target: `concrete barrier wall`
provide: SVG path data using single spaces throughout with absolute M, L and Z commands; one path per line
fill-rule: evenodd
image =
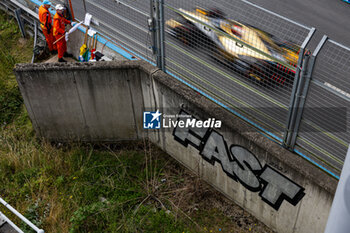
M 120 61 L 122 62 L 50 64 L 20 64 L 16 66 L 15 72 L 28 112 L 38 136 L 57 141 L 68 141 L 75 140 L 97 142 L 110 142 L 148 138 L 177 160 L 193 171 L 210 184 L 277 232 L 286 233 L 319 233 L 324 231 L 337 182 L 332 178 L 300 157 L 286 150 L 259 133 L 251 126 L 177 80 L 145 62 L 139 61 Z M 222 127 L 214 129 L 182 128 L 178 127 L 169 129 L 164 128 L 151 130 L 143 128 L 143 116 L 144 110 L 163 112 L 163 117 L 184 113 L 203 120 L 210 118 L 221 120 Z

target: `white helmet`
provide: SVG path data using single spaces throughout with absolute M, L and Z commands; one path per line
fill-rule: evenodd
M 64 10 L 65 8 L 63 5 L 59 4 L 57 4 L 55 8 L 57 10 Z

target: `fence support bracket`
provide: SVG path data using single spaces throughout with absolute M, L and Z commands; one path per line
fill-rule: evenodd
M 297 64 L 297 68 L 294 79 L 292 91 L 290 99 L 288 115 L 286 122 L 286 126 L 283 138 L 282 146 L 288 149 L 291 149 L 291 145 L 290 142 L 291 136 L 290 138 L 294 125 L 294 124 L 292 120 L 293 115 L 293 111 L 295 110 L 296 93 L 299 88 L 302 70 L 304 67 L 303 65 L 304 59 L 306 55 L 305 53 L 306 47 L 312 38 L 316 30 L 315 28 L 311 28 L 308 35 L 305 39 L 301 46 L 299 53 L 298 63 Z
M 16 19 L 18 23 L 21 33 L 23 38 L 25 38 L 26 35 L 23 23 L 21 17 L 21 8 L 19 8 L 15 10 L 15 13 Z
M 304 61 L 300 71 L 299 67 L 296 74 L 294 83 L 291 98 L 288 117 L 286 126 L 286 130 L 284 135 L 283 146 L 289 150 L 293 151 L 295 146 L 303 112 L 306 98 L 308 93 L 310 83 L 315 62 L 317 56 L 323 45 L 324 45 L 328 38 L 327 36 L 323 36 L 322 40 L 321 40 L 311 57 L 305 56 L 301 59 L 299 56 L 298 67 L 300 60 L 305 60 Z M 303 46 L 306 46 L 307 43 L 303 42 Z M 309 39 L 312 37 L 308 37 Z

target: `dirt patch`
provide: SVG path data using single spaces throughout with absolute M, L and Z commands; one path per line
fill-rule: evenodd
M 27 45 L 28 40 L 26 38 L 22 38 L 22 37 L 18 39 L 18 44 L 16 44 L 20 47 L 28 46 Z

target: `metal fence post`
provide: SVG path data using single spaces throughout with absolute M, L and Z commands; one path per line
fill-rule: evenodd
M 286 126 L 284 134 L 283 145 L 285 148 L 289 148 L 289 141 L 288 137 L 290 133 L 290 127 L 291 129 L 292 120 L 291 122 L 293 112 L 293 108 L 295 100 L 295 94 L 297 90 L 299 83 L 300 78 L 301 68 L 303 62 L 304 56 L 304 48 L 301 48 L 300 51 L 300 55 L 298 60 L 296 73 L 294 77 L 294 81 L 291 95 L 290 100 L 289 109 Z
M 151 33 L 152 43 L 152 53 L 155 54 L 157 53 L 157 43 L 156 26 L 156 8 L 154 0 L 150 0 L 150 17 L 148 23 L 149 29 Z
M 165 29 L 164 25 L 165 21 L 164 12 L 164 0 L 159 0 L 159 33 L 160 35 L 159 40 L 160 46 L 160 54 L 161 70 L 165 72 L 165 34 Z
M 293 101 L 293 105 L 291 107 L 291 114 L 289 124 L 288 133 L 286 136 L 286 142 L 285 140 L 288 149 L 292 150 L 293 146 L 292 144 L 291 146 L 291 139 L 294 132 L 295 125 L 298 111 L 303 90 L 303 89 L 305 82 L 305 78 L 307 71 L 309 60 L 309 56 L 305 56 L 303 60 L 302 69 L 300 74 L 296 91 L 294 97 Z
M 37 44 L 38 27 L 36 20 L 34 20 L 34 50 Z M 35 52 L 33 52 L 33 54 L 32 58 L 31 63 L 34 63 L 35 57 Z
M 291 95 L 290 100 L 288 116 L 287 118 L 285 131 L 284 133 L 282 146 L 289 149 L 290 147 L 291 132 L 293 128 L 293 123 L 292 118 L 294 110 L 295 112 L 295 107 L 296 93 L 299 88 L 302 70 L 304 68 L 303 64 L 305 56 L 305 49 L 307 45 L 310 41 L 316 30 L 315 28 L 312 28 L 300 48 L 298 61 L 297 65 L 297 69 L 295 74 L 293 86 Z
M 152 50 L 156 55 L 156 59 L 157 67 L 164 71 L 165 73 L 165 47 L 164 45 L 165 41 L 164 12 L 164 0 L 151 0 L 151 22 L 149 22 L 149 25 L 152 32 L 153 46 Z
M 160 13 L 159 0 L 153 0 L 154 7 L 155 25 L 155 41 L 156 49 L 155 47 L 156 55 L 156 59 L 157 67 L 161 69 L 162 68 L 161 55 L 161 43 L 160 36 L 161 38 L 160 25 Z
M 23 23 L 21 17 L 21 8 L 19 8 L 15 10 L 15 14 L 20 30 L 23 38 L 25 38 L 26 35 Z
M 308 61 L 306 70 L 304 74 L 303 81 L 303 87 L 299 90 L 303 90 L 296 96 L 298 99 L 297 103 L 298 102 L 299 104 L 295 110 L 296 113 L 294 121 L 294 126 L 290 133 L 291 133 L 290 137 L 290 143 L 289 145 L 292 150 L 294 149 L 297 135 L 299 130 L 300 123 L 303 111 L 304 111 L 304 107 L 308 91 L 311 78 L 311 76 L 315 60 L 313 55 L 312 57 L 307 59 L 310 61 Z
M 328 38 L 327 36 L 323 36 L 322 40 L 320 42 L 316 48 L 314 53 L 312 55 L 309 62 L 308 63 L 305 75 L 305 82 L 303 86 L 303 91 L 301 96 L 297 96 L 300 100 L 299 105 L 296 110 L 297 112 L 295 120 L 294 126 L 291 132 L 292 133 L 291 137 L 290 146 L 291 149 L 294 149 L 296 141 L 297 136 L 299 131 L 299 128 L 302 116 L 304 109 L 304 107 L 308 93 L 310 84 L 312 77 L 313 70 L 316 58 L 323 45 L 324 45 Z

